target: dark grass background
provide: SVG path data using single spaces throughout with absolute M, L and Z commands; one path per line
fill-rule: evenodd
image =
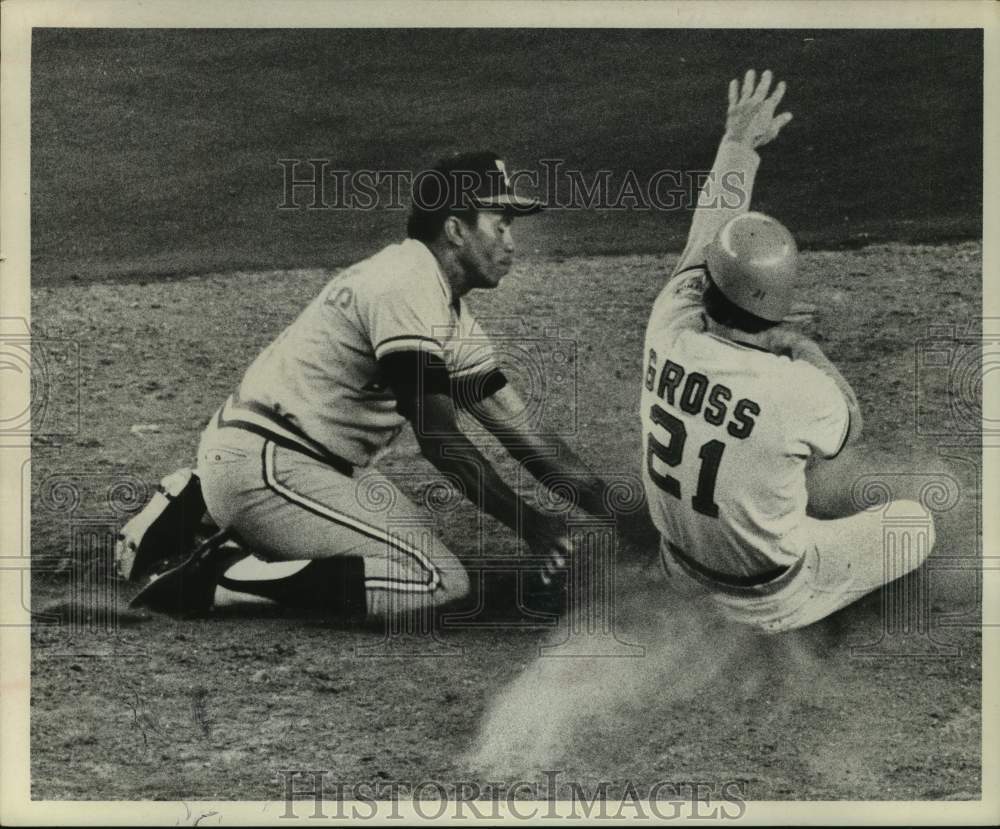
M 406 215 L 399 211 L 282 211 L 282 157 L 327 158 L 332 167 L 418 169 L 449 149 L 490 146 L 506 156 L 512 168 L 536 169 L 540 158 L 560 158 L 589 177 L 604 167 L 618 183 L 629 168 L 644 180 L 658 169 L 707 169 L 723 125 L 727 81 L 749 67 L 770 68 L 790 83 L 785 105 L 796 117 L 773 147 L 766 149 L 755 205 L 786 220 L 807 247 L 836 247 L 886 239 L 917 242 L 981 237 L 982 165 L 982 36 L 978 30 L 895 31 L 561 30 L 169 30 L 34 29 L 32 56 L 32 276 L 36 284 L 130 276 L 169 276 L 218 270 L 337 266 L 364 255 L 402 235 Z M 686 211 L 556 211 L 519 224 L 516 231 L 525 250 L 547 255 L 653 252 L 681 248 L 691 215 Z

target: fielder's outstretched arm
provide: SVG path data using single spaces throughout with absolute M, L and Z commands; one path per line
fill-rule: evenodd
M 480 509 L 498 519 L 519 534 L 537 554 L 551 556 L 564 564 L 569 555 L 569 544 L 562 521 L 533 508 L 509 487 L 479 450 L 460 429 L 457 422 L 455 405 L 451 395 L 451 382 L 445 363 L 439 358 L 414 352 L 401 352 L 382 359 L 381 365 L 397 398 L 399 409 L 410 420 L 422 454 L 440 471 L 457 479 L 468 498 Z
M 508 385 L 475 404 L 468 411 L 496 437 L 512 457 L 516 460 L 539 482 L 550 487 L 571 488 L 581 509 L 594 516 L 614 519 L 618 525 L 620 539 L 640 547 L 647 545 L 658 536 L 645 510 L 637 510 L 621 515 L 615 512 L 613 505 L 616 499 L 610 496 L 607 482 L 592 471 L 568 444 L 558 435 L 541 431 L 524 423 L 523 415 L 525 405 L 515 389 Z
M 524 423 L 525 404 L 514 389 L 508 385 L 470 407 L 469 412 L 496 437 L 512 457 L 516 460 L 535 478 L 543 483 L 552 483 L 554 478 L 573 487 L 581 507 L 592 514 L 600 514 L 604 505 L 605 483 L 599 476 L 595 475 L 559 436 L 543 432 Z
M 771 93 L 772 74 L 770 70 L 765 71 L 757 84 L 755 70 L 747 70 L 741 86 L 735 79 L 730 82 L 725 134 L 720 143 L 709 177 L 701 189 L 686 247 L 672 274 L 704 263 L 703 250 L 725 223 L 734 216 L 749 209 L 755 177 L 760 161 L 756 148 L 770 142 L 792 118 L 790 112 L 775 116 L 774 111 L 785 93 L 786 85 L 782 80 Z

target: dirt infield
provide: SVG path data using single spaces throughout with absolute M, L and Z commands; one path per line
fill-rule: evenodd
M 463 781 L 529 779 L 557 769 L 560 780 L 619 796 L 630 783 L 643 793 L 660 781 L 732 782 L 745 799 L 973 799 L 979 797 L 980 655 L 975 582 L 968 573 L 928 574 L 904 584 L 926 613 L 905 632 L 880 594 L 865 600 L 819 631 L 766 640 L 729 631 L 681 606 L 666 604 L 649 558 L 624 561 L 619 587 L 618 631 L 622 640 L 647 647 L 642 659 L 537 659 L 539 646 L 561 635 L 550 628 L 453 628 L 428 657 L 386 647 L 382 632 L 339 629 L 320 619 L 232 616 L 185 623 L 122 610 L 130 588 L 105 581 L 98 570 L 109 536 L 164 473 L 192 461 L 198 432 L 256 354 L 318 290 L 328 272 L 228 273 L 153 283 L 34 285 L 35 338 L 68 358 L 48 367 L 73 382 L 42 416 L 32 463 L 33 606 L 39 615 L 32 633 L 32 797 L 63 799 L 282 799 L 285 770 L 325 770 L 329 780 L 410 787 L 431 779 L 454 789 Z M 939 555 L 957 561 L 979 554 L 979 453 L 975 394 L 969 393 L 961 362 L 979 351 L 981 244 L 967 242 L 938 246 L 885 245 L 804 255 L 804 268 L 823 313 L 812 330 L 858 391 L 871 447 L 908 455 L 949 445 L 939 501 Z M 573 370 L 548 387 L 548 416 L 572 432 L 570 441 L 599 472 L 636 473 L 639 447 L 638 401 L 642 327 L 672 257 L 637 256 L 526 258 L 498 291 L 470 297 L 477 315 L 492 332 L 514 331 L 520 343 L 559 344 Z M 405 434 L 386 465 L 414 491 L 434 477 Z M 463 504 L 441 532 L 456 553 L 476 548 L 474 509 Z M 487 520 L 488 553 L 505 556 L 515 550 L 513 535 Z M 73 423 L 72 400 L 82 401 L 78 426 L 45 430 L 44 423 Z M 511 368 L 516 383 L 532 379 L 523 363 Z

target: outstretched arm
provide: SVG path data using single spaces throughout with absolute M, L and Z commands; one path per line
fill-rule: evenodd
M 627 512 L 617 513 L 613 507 L 617 499 L 609 493 L 609 485 L 602 477 L 594 473 L 560 436 L 526 427 L 523 418 L 525 405 L 514 389 L 508 385 L 469 408 L 469 412 L 495 436 L 513 458 L 543 485 L 572 488 L 578 506 L 591 515 L 614 519 L 620 539 L 631 546 L 642 548 L 655 546 L 658 537 L 644 509 L 631 509 Z
M 535 553 L 552 560 L 554 569 L 564 566 L 569 554 L 569 546 L 562 520 L 535 509 L 509 487 L 479 450 L 459 428 L 450 389 L 450 377 L 442 359 L 417 352 L 399 352 L 379 361 L 397 398 L 399 409 L 410 421 L 423 456 L 442 472 L 456 480 L 468 498 L 481 510 L 495 517 L 519 534 Z
M 674 274 L 703 263 L 703 250 L 726 221 L 749 208 L 755 176 L 760 160 L 755 148 L 769 143 L 792 118 L 791 113 L 773 114 L 785 93 L 786 86 L 783 80 L 771 91 L 773 77 L 770 70 L 764 71 L 758 84 L 755 71 L 751 69 L 745 74 L 742 85 L 735 79 L 729 83 L 726 128 L 710 173 L 700 192 L 686 247 L 674 270 Z

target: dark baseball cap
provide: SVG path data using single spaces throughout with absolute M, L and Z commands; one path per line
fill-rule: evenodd
M 520 215 L 530 215 L 543 209 L 543 204 L 537 199 L 519 196 L 513 192 L 503 159 L 496 153 L 489 151 L 477 151 L 469 153 L 456 154 L 443 158 L 432 167 L 421 172 L 414 178 L 412 192 L 414 213 L 434 214 L 470 209 L 511 212 Z

